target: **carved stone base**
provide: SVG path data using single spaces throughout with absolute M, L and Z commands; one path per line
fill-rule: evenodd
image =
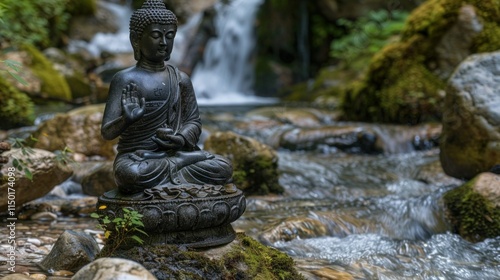
M 102 216 L 107 216 L 111 221 L 116 217 L 123 217 L 123 209 L 135 210 L 143 215 L 144 231 L 149 235 L 144 238 L 145 244 L 177 244 L 195 248 L 216 246 L 231 242 L 235 237 L 235 232 L 230 224 L 242 215 L 246 207 L 246 201 L 241 191 L 231 184 L 226 186 L 200 185 L 189 185 L 157 187 L 148 190 L 143 193 L 130 196 L 121 195 L 117 190 L 109 191 L 99 198 L 96 211 Z
M 236 238 L 236 233 L 230 224 L 226 224 L 221 226 L 190 231 L 185 231 L 153 234 L 149 234 L 147 241 L 146 241 L 148 245 L 163 244 L 176 244 L 183 245 L 190 248 L 197 248 L 212 247 L 226 244 L 231 242 Z

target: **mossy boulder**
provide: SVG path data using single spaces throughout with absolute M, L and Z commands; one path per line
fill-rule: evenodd
M 72 99 L 70 88 L 63 76 L 58 71 L 54 69 L 53 65 L 41 52 L 31 45 L 23 45 L 22 50 L 26 52 L 30 58 L 27 62 L 27 66 L 41 81 L 41 86 L 39 94 L 42 97 L 52 99 L 68 101 Z
M 131 249 L 115 251 L 111 256 L 132 260 L 140 263 L 160 280 L 167 279 L 213 279 L 270 280 L 279 279 L 296 280 L 305 278 L 297 272 L 293 259 L 287 255 L 273 248 L 265 246 L 242 233 L 238 233 L 236 240 L 227 245 L 211 249 L 194 251 L 181 248 L 172 245 L 150 246 L 138 246 Z
M 500 48 L 500 2 L 496 0 L 429 0 L 414 10 L 408 19 L 403 30 L 400 40 L 388 45 L 373 57 L 365 77 L 359 83 L 355 83 L 346 90 L 342 105 L 346 119 L 363 121 L 384 122 L 412 124 L 441 118 L 441 107 L 443 102 L 446 77 L 440 67 L 443 54 L 460 47 L 456 54 L 460 56 L 479 52 L 492 51 Z M 447 46 L 442 38 L 456 32 L 457 42 L 462 38 L 467 44 Z
M 278 182 L 279 177 L 277 169 L 278 163 L 277 153 L 270 147 L 252 138 L 243 136 L 230 132 L 218 132 L 209 136 L 205 141 L 204 148 L 208 151 L 227 157 L 233 163 L 233 178 L 235 185 L 247 194 L 255 194 L 282 193 L 283 189 Z
M 477 242 L 489 238 L 500 236 L 500 175 L 486 172 L 480 174 L 470 181 L 463 185 L 444 194 L 444 201 L 447 209 L 448 215 L 454 226 L 456 232 L 466 239 L 472 242 Z
M 32 101 L 26 94 L 21 92 L 7 81 L 4 77 L 0 75 L 0 118 L 2 121 L 0 124 L 0 129 L 8 129 L 32 124 L 34 119 L 34 110 Z

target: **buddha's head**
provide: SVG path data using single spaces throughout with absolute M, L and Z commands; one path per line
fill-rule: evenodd
M 139 60 L 143 57 L 155 60 L 164 55 L 164 60 L 168 60 L 173 47 L 173 43 L 177 28 L 177 19 L 174 13 L 167 9 L 162 0 L 146 0 L 143 4 L 141 8 L 136 10 L 132 15 L 130 21 L 130 39 L 134 52 L 134 59 Z

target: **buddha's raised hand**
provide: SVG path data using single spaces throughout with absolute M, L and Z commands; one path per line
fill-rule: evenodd
M 137 90 L 137 85 L 134 83 L 129 83 L 122 91 L 122 100 L 121 98 L 123 115 L 127 122 L 135 122 L 141 118 L 144 114 L 145 110 L 145 97 L 139 97 L 139 94 Z

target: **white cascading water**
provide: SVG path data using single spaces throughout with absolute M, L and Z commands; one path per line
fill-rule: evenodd
M 229 4 L 217 3 L 215 7 L 217 12 L 215 20 L 215 25 L 217 32 L 217 37 L 210 40 L 207 44 L 203 60 L 197 64 L 193 72 L 192 79 L 199 103 L 204 104 L 241 104 L 271 102 L 275 100 L 254 97 L 253 91 L 253 74 L 255 42 L 255 17 L 263 0 L 233 0 Z
M 255 97 L 252 89 L 253 85 L 253 74 L 255 42 L 255 18 L 259 8 L 264 0 L 233 0 L 226 4 L 219 2 L 215 6 L 217 14 L 214 19 L 217 32 L 217 37 L 210 39 L 206 46 L 203 60 L 196 66 L 191 77 L 197 95 L 198 103 L 204 105 L 247 104 L 272 103 L 275 99 Z M 120 29 L 117 33 L 97 33 L 90 42 L 78 41 L 72 41 L 67 50 L 74 53 L 83 48 L 96 57 L 100 56 L 101 52 L 119 53 L 128 53 L 133 54 L 129 39 L 129 20 L 132 13 L 130 4 L 124 6 L 104 1 L 99 1 L 100 5 L 109 10 L 116 15 Z M 201 13 L 197 13 L 186 24 L 179 26 L 170 63 L 174 65 L 179 65 L 198 24 L 201 20 Z

